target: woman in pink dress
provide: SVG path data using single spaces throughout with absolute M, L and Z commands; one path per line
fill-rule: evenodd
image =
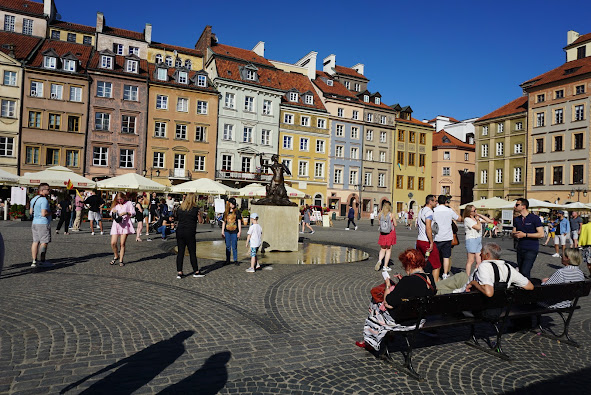
M 118 259 L 119 261 L 119 266 L 124 266 L 123 260 L 125 252 L 125 245 L 128 235 L 135 233 L 131 218 L 135 215 L 135 211 L 133 203 L 129 201 L 124 193 L 119 192 L 116 195 L 111 207 L 111 215 L 113 219 L 111 231 L 111 246 L 114 253 L 114 257 L 110 263 L 113 266 Z M 120 251 L 118 251 L 117 244 L 118 238 L 120 238 Z
M 376 271 L 383 267 L 383 271 L 391 271 L 389 264 L 391 253 L 391 247 L 396 244 L 396 233 L 395 228 L 397 224 L 395 217 L 392 213 L 392 207 L 390 201 L 384 201 L 380 212 L 377 217 L 378 220 L 380 232 L 378 243 L 381 248 L 379 254 L 379 259 L 375 266 Z M 382 231 L 382 223 L 389 224 L 390 231 L 386 233 Z

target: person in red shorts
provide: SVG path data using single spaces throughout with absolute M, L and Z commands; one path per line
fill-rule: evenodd
M 437 248 L 433 241 L 432 225 L 433 219 L 433 210 L 437 205 L 437 201 L 435 195 L 429 194 L 426 198 L 424 207 L 418 212 L 417 223 L 418 235 L 416 244 L 416 248 L 424 254 L 427 260 L 427 264 L 424 272 L 431 273 L 436 281 L 438 282 L 441 265 L 438 248 Z

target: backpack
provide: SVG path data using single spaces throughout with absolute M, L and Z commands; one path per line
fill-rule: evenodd
M 384 234 L 388 234 L 391 233 L 392 229 L 392 222 L 390 218 L 390 216 L 386 216 L 382 214 L 380 214 L 379 219 L 379 229 L 380 233 Z
M 432 231 L 432 235 L 433 237 L 438 233 L 439 229 L 438 224 L 433 220 L 432 219 L 431 227 Z M 425 232 L 426 230 L 426 223 L 421 214 L 423 209 L 422 208 L 420 213 L 419 211 L 419 217 L 425 226 Z
M 509 265 L 505 262 L 504 264 L 506 265 L 508 270 L 507 277 L 505 282 L 500 282 L 500 276 L 498 268 L 496 262 L 491 262 L 492 267 L 494 272 L 494 282 L 493 286 L 495 294 L 500 291 L 506 291 L 511 277 L 511 269 Z M 496 308 L 492 308 L 486 309 L 480 312 L 481 317 L 485 320 L 494 323 L 498 322 L 502 314 L 505 309 L 504 307 L 498 307 Z

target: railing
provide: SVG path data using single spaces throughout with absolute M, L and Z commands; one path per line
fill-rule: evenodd
M 191 180 L 192 178 L 192 174 L 189 170 L 185 169 L 171 169 L 169 172 L 169 178 L 172 179 L 180 179 Z
M 216 179 L 242 180 L 255 181 L 260 181 L 267 182 L 271 181 L 273 175 L 268 173 L 260 173 L 246 172 L 227 170 L 217 170 L 216 173 Z

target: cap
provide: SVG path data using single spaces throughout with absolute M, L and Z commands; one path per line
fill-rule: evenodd
M 236 206 L 236 199 L 233 197 L 229 198 L 228 201 L 232 204 Z
M 258 219 L 258 217 L 259 217 L 257 213 L 252 213 L 250 216 L 250 218 L 254 219 Z

